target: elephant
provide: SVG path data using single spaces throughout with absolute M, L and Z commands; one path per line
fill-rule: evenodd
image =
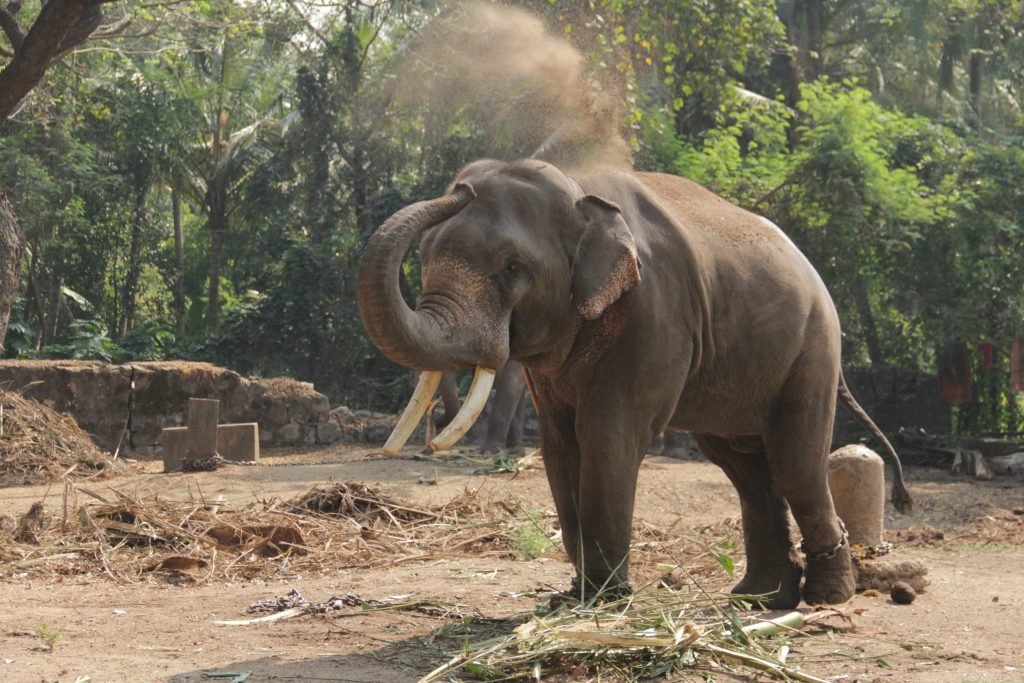
M 837 398 L 881 441 L 893 471 L 892 502 L 902 512 L 912 507 L 896 451 L 851 395 L 840 367 L 841 333 L 836 308 L 819 274 L 783 231 L 767 219 L 732 204 L 692 181 L 677 176 L 613 168 L 568 170 L 530 159 L 511 162 L 481 159 L 462 168 L 443 196 L 414 203 L 394 213 L 369 239 L 358 270 L 357 303 L 367 334 L 393 362 L 424 371 L 422 395 L 431 395 L 441 372 L 476 366 L 475 382 L 458 417 L 431 444 L 442 450 L 477 416 L 497 370 L 511 359 L 521 363 L 539 418 L 542 457 L 561 528 L 564 548 L 576 571 L 572 590 L 580 599 L 629 591 L 629 552 L 638 468 L 653 437 L 664 430 L 692 431 L 706 458 L 721 467 L 739 494 L 747 564 L 734 592 L 761 596 L 768 608 L 793 608 L 803 599 L 809 604 L 845 602 L 856 587 L 847 533 L 836 514 L 827 483 L 827 465 Z M 421 235 L 422 293 L 413 309 L 399 294 L 399 271 L 410 245 Z M 791 511 L 803 539 L 795 543 L 786 512 Z
M 510 361 L 497 372 L 486 429 L 480 440 L 479 446 L 481 453 L 496 453 L 508 448 L 519 446 L 523 437 L 527 397 L 526 384 L 521 366 L 516 361 Z M 445 372 L 441 380 L 440 389 L 443 399 L 444 417 L 437 422 L 438 427 L 443 427 L 450 423 L 460 408 L 455 372 Z
M 486 430 L 480 442 L 480 450 L 484 453 L 497 453 L 504 449 L 519 446 L 523 438 L 527 400 L 527 389 L 522 367 L 515 360 L 510 360 L 497 374 L 491 409 Z

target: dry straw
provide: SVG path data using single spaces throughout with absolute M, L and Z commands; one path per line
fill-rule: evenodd
M 100 452 L 87 435 L 70 416 L 61 414 L 38 402 L 26 398 L 17 392 L 0 390 L 0 487 L 53 482 L 68 476 L 98 478 L 125 471 L 123 466 Z
M 238 510 L 223 500 L 209 499 L 196 490 L 186 502 L 153 497 L 143 499 L 115 490 L 101 493 L 66 481 L 61 513 L 35 522 L 33 538 L 15 539 L 16 524 L 11 520 L 0 531 L 0 573 L 104 574 L 117 581 L 135 581 L 154 575 L 181 581 L 229 580 L 314 573 L 342 568 L 383 566 L 458 554 L 514 554 L 507 539 L 518 513 L 512 506 L 488 506 L 470 490 L 444 505 L 426 510 L 397 502 L 372 487 L 355 482 L 318 486 L 291 500 L 257 503 Z M 89 502 L 79 505 L 80 496 L 88 496 Z
M 444 663 L 420 679 L 420 683 L 458 679 L 460 675 L 489 680 L 544 680 L 551 676 L 566 675 L 573 680 L 609 673 L 616 680 L 644 680 L 664 676 L 679 670 L 740 674 L 762 674 L 782 679 L 824 683 L 821 679 L 787 662 L 791 642 L 806 625 L 842 614 L 834 610 L 824 610 L 805 615 L 796 611 L 772 620 L 736 610 L 750 607 L 736 596 L 712 595 L 700 590 L 669 591 L 663 587 L 643 590 L 629 597 L 570 608 L 558 608 L 542 616 L 534 616 L 510 631 L 476 642 L 467 642 Z

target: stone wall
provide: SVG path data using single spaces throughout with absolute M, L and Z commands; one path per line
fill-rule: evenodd
M 341 427 L 331 419 L 328 398 L 313 389 L 312 385 L 287 378 L 265 380 L 246 378 L 232 371 L 206 363 L 172 362 L 143 362 L 117 365 L 94 361 L 0 361 L 0 388 L 16 391 L 74 417 L 81 427 L 91 435 L 99 447 L 106 450 L 146 450 L 156 448 L 162 428 L 185 425 L 189 398 L 210 398 L 220 400 L 220 422 L 259 422 L 261 444 L 265 446 L 292 446 L 331 443 L 342 438 Z

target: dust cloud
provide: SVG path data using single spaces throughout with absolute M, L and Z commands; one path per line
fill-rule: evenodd
M 429 23 L 407 56 L 400 80 L 400 98 L 423 114 L 428 126 L 443 136 L 483 134 L 487 155 L 508 160 L 533 157 L 570 167 L 597 164 L 630 165 L 630 150 L 617 129 L 621 120 L 620 98 L 588 80 L 583 56 L 563 38 L 550 32 L 541 19 L 520 9 L 479 1 L 453 4 Z

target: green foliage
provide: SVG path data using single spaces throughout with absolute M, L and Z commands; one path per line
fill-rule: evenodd
M 63 635 L 65 629 L 61 627 L 52 627 L 44 623 L 39 626 L 36 630 L 36 634 L 40 639 L 47 650 L 52 651 Z
M 672 168 L 675 172 L 697 181 L 743 205 L 754 206 L 781 184 L 794 169 L 794 159 L 789 146 L 787 135 L 793 114 L 778 101 L 751 101 L 734 92 L 717 117 L 718 125 L 704 133 L 697 144 L 683 144 L 677 154 Z
M 524 559 L 531 560 L 538 558 L 554 548 L 554 544 L 547 534 L 542 524 L 545 515 L 539 512 L 534 511 L 526 513 L 524 520 L 514 528 L 510 535 L 514 550 Z
M 735 563 L 731 553 L 736 550 L 736 545 L 730 542 L 722 541 L 709 551 L 726 573 L 730 577 L 734 575 Z

